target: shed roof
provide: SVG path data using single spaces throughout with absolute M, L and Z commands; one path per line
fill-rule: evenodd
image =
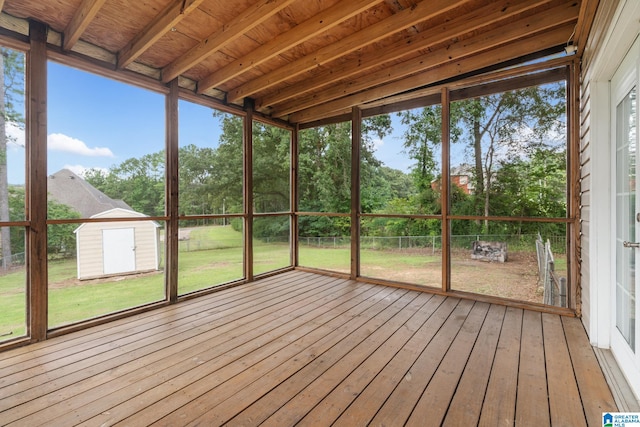
M 109 197 L 76 174 L 67 169 L 63 169 L 47 177 L 47 181 L 49 198 L 71 207 L 80 213 L 83 218 L 88 218 L 105 211 L 111 210 L 115 208 L 119 208 L 134 211 L 131 207 L 122 200 L 116 200 Z
M 160 89 L 176 78 L 183 92 L 204 95 L 231 106 L 253 104 L 259 113 L 298 124 L 310 123 L 347 114 L 355 106 L 365 109 L 381 108 L 401 99 L 424 97 L 424 89 L 464 76 L 563 50 L 568 45 L 576 45 L 579 55 L 583 50 L 599 0 L 166 0 L 146 0 L 142 2 L 122 0 L 3 0 L 1 26 L 11 31 L 28 33 L 27 18 L 48 24 L 51 57 L 126 76 L 136 76 Z

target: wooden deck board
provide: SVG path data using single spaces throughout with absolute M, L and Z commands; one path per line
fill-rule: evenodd
M 455 427 L 476 424 L 479 420 L 488 383 L 505 314 L 505 307 L 495 306 L 490 307 L 486 318 L 461 377 L 445 418 L 444 425 Z
M 506 311 L 496 351 L 487 389 L 483 397 L 484 398 L 479 425 L 504 426 L 512 426 L 515 415 L 516 398 L 522 326 L 523 310 L 509 307 Z
M 516 425 L 527 425 L 546 426 L 550 425 L 549 407 L 545 361 L 545 356 L 542 327 L 541 314 L 533 312 L 525 311 L 523 315 L 522 334 L 520 345 L 520 360 L 518 374 L 518 386 L 516 394 Z
M 557 316 L 542 314 L 543 330 L 549 401 L 551 420 L 551 425 L 586 426 L 586 421 L 571 361 L 562 326 L 561 319 Z
M 298 271 L 293 271 L 248 284 L 0 354 L 0 425 L 32 426 L 107 425 L 336 425 L 341 426 L 364 425 L 600 425 L 601 412 L 617 410 L 580 320 L 484 303 L 368 284 Z

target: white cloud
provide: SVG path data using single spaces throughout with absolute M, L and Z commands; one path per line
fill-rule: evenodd
M 82 141 L 66 135 L 58 133 L 53 133 L 48 136 L 48 149 L 53 150 L 68 152 L 85 156 L 100 157 L 115 157 L 111 150 L 105 147 L 98 147 L 90 148 Z
M 77 175 L 83 178 L 85 177 L 85 172 L 94 169 L 101 171 L 104 175 L 108 173 L 108 169 L 107 168 L 99 167 L 88 167 L 81 165 L 73 165 L 65 164 L 62 169 L 67 169 L 73 172 Z
M 384 141 L 381 139 L 377 139 L 373 140 L 373 150 L 376 151 L 380 149 L 384 144 Z
M 10 122 L 6 124 L 5 129 L 9 142 L 8 147 L 25 147 L 25 131 L 19 127 L 16 123 Z

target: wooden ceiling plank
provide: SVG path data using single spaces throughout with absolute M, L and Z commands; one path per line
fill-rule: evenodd
M 1 12 L 4 6 L 4 4 L 5 0 L 0 0 L 0 12 Z
M 452 21 L 415 35 L 408 39 L 402 39 L 390 45 L 383 51 L 377 51 L 361 56 L 358 60 L 335 66 L 324 72 L 297 84 L 292 85 L 265 97 L 256 99 L 256 109 L 262 109 L 277 105 L 275 114 L 284 115 L 289 114 L 295 106 L 299 97 L 304 94 L 375 67 L 383 63 L 394 61 L 414 52 L 446 41 L 478 29 L 507 19 L 548 2 L 548 0 L 526 0 L 518 1 L 504 0 L 499 2 L 493 2 L 489 5 L 459 17 Z M 281 104 L 288 100 L 292 101 Z
M 296 45 L 300 44 L 318 34 L 328 30 L 383 1 L 384 0 L 353 0 L 347 3 L 341 2 L 319 13 L 261 46 L 243 57 L 236 60 L 198 82 L 198 93 L 202 93 L 209 89 L 220 85 L 254 67 L 259 65 Z
M 575 25 L 575 21 L 570 23 L 525 39 L 518 39 L 496 49 L 488 50 L 473 56 L 452 61 L 436 67 L 425 69 L 423 72 L 358 93 L 290 114 L 289 123 L 304 123 L 329 117 L 336 112 L 355 106 L 361 105 L 417 88 L 436 83 L 454 76 L 468 73 L 523 56 L 523 52 L 535 52 L 563 44 Z
M 105 2 L 107 0 L 84 0 L 80 6 L 76 11 L 74 15 L 64 31 L 63 46 L 63 50 L 70 50 L 74 46 L 96 15 Z
M 577 13 L 576 6 L 568 3 L 548 10 L 542 13 L 517 20 L 488 32 L 480 34 L 469 39 L 463 40 L 429 53 L 385 68 L 379 71 L 368 74 L 365 78 L 333 85 L 319 93 L 313 93 L 295 99 L 297 110 L 308 108 L 361 91 L 373 86 L 396 80 L 432 67 L 441 65 L 454 60 L 488 50 L 494 49 L 503 44 L 550 30 L 559 25 L 576 22 Z M 272 115 L 276 117 L 282 117 L 294 111 L 290 105 L 286 110 L 275 109 Z M 549 20 L 548 16 L 554 16 L 553 21 Z
M 411 9 L 406 9 L 400 12 L 350 35 L 311 54 L 298 59 L 285 66 L 257 78 L 229 91 L 227 99 L 231 102 L 236 102 L 259 91 L 272 86 L 294 76 L 305 72 L 356 50 L 362 47 L 380 40 L 392 34 L 403 30 L 454 8 L 466 2 L 468 0 L 432 0 L 422 2 Z
M 162 79 L 165 83 L 171 80 L 195 65 L 202 60 L 217 51 L 226 44 L 236 39 L 268 19 L 295 1 L 296 0 L 261 0 L 256 3 L 247 9 L 222 28 L 203 40 L 186 53 L 167 66 L 162 71 Z
M 176 0 L 170 4 L 161 12 L 157 15 L 155 19 L 151 22 L 133 39 L 118 53 L 118 68 L 125 68 L 141 55 L 158 40 L 179 23 L 183 19 L 197 8 L 205 0 Z

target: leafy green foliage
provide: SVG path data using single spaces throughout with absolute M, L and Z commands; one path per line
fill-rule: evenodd
M 291 131 L 254 121 L 252 128 L 253 138 L 253 208 L 255 212 L 288 212 L 290 208 L 290 169 Z
M 10 220 L 9 192 L 7 156 L 7 145 L 11 138 L 7 135 L 6 128 L 9 123 L 22 127 L 24 122 L 22 111 L 24 110 L 25 64 L 25 53 L 5 48 L 0 48 L 0 221 L 6 221 Z M 12 258 L 13 243 L 9 228 L 3 226 L 0 230 L 0 243 L 2 255 L 2 268 L 9 268 Z
M 557 83 L 495 94 L 451 103 L 451 143 L 468 156 L 463 164 L 451 165 L 451 169 L 471 182 L 467 187 L 451 182 L 449 212 L 454 215 L 471 215 L 521 217 L 566 217 L 566 160 L 564 83 Z M 386 167 L 376 156 L 376 142 L 391 133 L 391 117 L 384 115 L 363 120 L 360 165 L 361 212 L 397 215 L 439 215 L 442 210 L 441 187 L 442 107 L 437 105 L 400 113 L 399 117 L 404 127 L 403 148 L 414 163 L 409 173 Z M 243 121 L 241 117 L 220 113 L 213 113 L 221 118 L 222 132 L 217 147 L 184 146 L 179 149 L 179 177 L 180 213 L 186 215 L 243 213 Z M 345 122 L 304 130 L 299 133 L 298 176 L 299 211 L 345 214 L 351 212 L 351 123 Z M 290 191 L 291 131 L 256 121 L 252 124 L 253 138 L 253 211 L 260 213 L 288 212 L 291 208 Z M 164 211 L 164 152 L 160 151 L 137 159 L 128 159 L 104 173 L 92 171 L 87 174 L 88 181 L 111 197 L 123 199 L 135 209 L 150 215 L 162 215 Z M 440 220 L 381 217 L 363 225 L 363 232 L 373 236 L 402 235 L 438 236 L 442 233 Z M 351 226 L 349 217 L 325 217 L 309 215 L 300 217 L 300 236 L 349 236 Z M 289 225 L 287 216 L 254 222 L 254 236 L 258 238 L 288 237 Z M 454 234 L 489 233 L 488 221 L 454 221 L 451 228 Z M 510 230 L 499 230 L 517 233 L 531 232 L 515 220 Z M 242 220 L 234 219 L 230 222 L 236 231 L 242 230 Z
M 48 254 L 50 258 L 64 258 L 76 255 L 76 237 L 74 231 L 78 226 L 78 224 L 57 224 L 48 226 L 47 235 L 47 244 Z M 16 221 L 20 221 L 24 218 L 25 200 L 25 191 L 24 187 L 18 186 L 11 186 L 9 189 L 9 203 L 11 220 Z M 50 200 L 47 204 L 47 219 L 73 219 L 81 217 L 79 213 L 66 205 Z M 11 227 L 11 248 L 14 253 L 22 253 L 25 249 L 25 238 L 24 229 L 19 227 Z

